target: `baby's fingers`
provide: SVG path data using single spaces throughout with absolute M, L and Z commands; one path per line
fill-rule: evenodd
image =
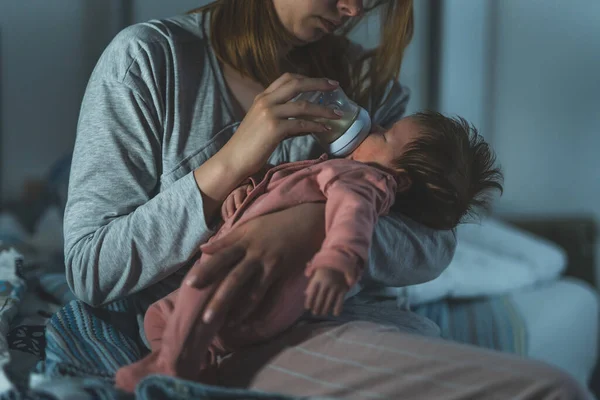
M 246 192 L 241 190 L 237 190 L 234 194 L 234 200 L 235 210 L 239 209 L 244 200 L 246 196 Z
M 233 216 L 236 210 L 235 199 L 231 197 L 230 197 L 227 202 L 227 214 L 228 218 L 232 216 Z
M 222 205 L 221 212 L 223 219 L 226 219 L 230 217 L 230 197 L 226 198 Z

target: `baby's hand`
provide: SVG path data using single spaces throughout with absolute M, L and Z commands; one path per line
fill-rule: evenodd
M 243 184 L 231 192 L 224 202 L 221 209 L 223 221 L 233 216 L 235 212 L 239 209 L 244 200 L 253 189 L 253 184 Z
M 333 310 L 334 316 L 339 316 L 342 310 L 345 295 L 349 289 L 344 274 L 336 270 L 328 268 L 318 268 L 311 277 L 306 292 L 305 308 L 312 310 L 313 315 L 327 315 Z

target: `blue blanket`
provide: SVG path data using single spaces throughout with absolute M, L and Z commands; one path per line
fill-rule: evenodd
M 0 399 L 44 399 L 68 397 L 82 399 L 132 399 L 132 395 L 116 390 L 113 386 L 113 375 L 117 368 L 138 359 L 148 351 L 141 341 L 136 324 L 132 324 L 139 310 L 134 298 L 118 301 L 101 308 L 94 308 L 74 299 L 66 284 L 63 274 L 44 274 L 36 278 L 38 288 L 59 303 L 69 302 L 47 321 L 45 333 L 45 359 L 39 363 L 33 376 L 33 387 L 18 386 L 0 396 Z M 414 311 L 431 319 L 439 325 L 444 338 L 511 353 L 525 355 L 526 345 L 524 325 L 509 298 L 505 296 L 460 302 L 442 301 L 419 307 Z M 137 388 L 136 398 L 145 399 L 276 399 L 287 400 L 292 398 L 276 394 L 213 387 L 166 377 L 153 376 L 144 380 Z M 21 296 L 22 292 L 13 292 L 13 296 Z M 44 347 L 41 339 L 36 348 Z
M 439 327 L 443 338 L 484 348 L 525 356 L 527 349 L 527 333 L 521 316 L 509 296 L 496 296 L 494 297 L 464 300 L 447 300 L 434 302 L 416 307 L 413 311 L 434 321 Z

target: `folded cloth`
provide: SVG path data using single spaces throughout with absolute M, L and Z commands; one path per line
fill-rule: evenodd
M 145 378 L 137 387 L 135 393 L 127 393 L 119 390 L 109 383 L 87 378 L 73 378 L 35 379 L 31 389 L 23 390 L 16 390 L 0 395 L 0 400 L 13 400 L 17 399 L 28 400 L 128 400 L 138 399 L 143 400 L 161 400 L 165 399 L 178 400 L 210 400 L 214 399 L 227 400 L 334 400 L 329 398 L 319 397 L 292 397 L 263 392 L 210 386 L 169 377 L 156 375 Z
M 458 243 L 454 258 L 447 269 L 435 280 L 406 288 L 406 296 L 410 304 L 420 304 L 444 298 L 456 298 L 460 299 L 499 295 L 518 289 L 555 279 L 560 276 L 566 267 L 567 261 L 566 252 L 555 244 L 496 220 L 489 219 L 480 224 L 465 224 L 458 227 L 457 232 Z
M 11 322 L 17 313 L 20 304 L 25 294 L 26 286 L 24 281 L 18 274 L 19 268 L 23 261 L 22 255 L 13 249 L 0 251 L 0 394 L 7 392 L 15 388 L 6 372 L 7 367 L 11 360 L 7 338 Z
M 398 306 L 404 308 L 445 299 L 467 299 L 504 294 L 519 289 L 550 281 L 558 278 L 565 269 L 567 264 L 566 252 L 560 246 L 495 219 L 488 219 L 479 224 L 462 224 L 457 229 L 457 246 L 454 257 L 447 269 L 437 278 L 431 281 L 402 288 L 385 287 L 369 289 L 369 293 L 376 296 L 397 298 Z
M 431 320 L 439 326 L 440 334 L 442 338 L 493 350 L 525 356 L 527 355 L 527 330 L 524 319 L 513 303 L 510 295 L 504 295 L 477 299 L 463 300 L 446 299 L 414 307 L 414 312 Z
M 40 395 L 57 394 L 69 394 L 74 398 L 87 398 L 82 395 L 92 393 L 92 399 L 130 399 L 129 395 L 114 388 L 114 374 L 118 368 L 138 360 L 149 351 L 141 341 L 135 326 L 136 315 L 141 311 L 134 295 L 122 300 L 116 301 L 105 306 L 94 308 L 80 301 L 72 301 L 52 317 L 48 324 L 46 334 L 47 345 L 45 362 L 39 364 L 37 371 L 32 378 L 32 390 L 26 393 L 33 399 L 41 399 Z M 195 399 L 300 400 L 300 398 L 247 390 L 219 388 L 198 383 L 160 376 L 150 376 L 141 381 L 136 388 L 136 399 L 156 400 L 161 399 Z M 318 400 L 314 396 L 305 399 Z

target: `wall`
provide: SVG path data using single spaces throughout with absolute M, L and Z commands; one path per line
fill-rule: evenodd
M 439 60 L 441 66 L 439 80 L 438 97 L 436 107 L 439 111 L 448 114 L 459 115 L 467 119 L 474 124 L 487 139 L 491 141 L 491 134 L 488 115 L 489 111 L 487 99 L 490 79 L 490 53 L 492 42 L 492 32 L 489 21 L 493 0 L 442 0 L 441 5 L 440 49 Z
M 462 114 L 477 124 L 494 146 L 505 171 L 505 194 L 496 205 L 497 214 L 559 214 L 582 213 L 594 215 L 600 224 L 600 84 L 600 2 L 593 0 L 574 0 L 567 3 L 557 0 L 506 0 L 498 1 L 444 0 L 441 99 L 440 105 L 443 111 Z
M 134 22 L 143 22 L 151 19 L 168 17 L 179 14 L 184 13 L 189 10 L 197 8 L 211 2 L 210 0 L 171 0 L 167 1 L 163 0 L 133 0 L 133 18 Z
M 444 4 L 443 48 L 440 108 L 445 112 L 459 113 L 487 129 L 506 173 L 506 193 L 499 202 L 498 212 L 507 213 L 545 213 L 590 212 L 600 217 L 600 162 L 595 152 L 600 146 L 600 51 L 600 3 L 593 0 L 574 0 L 567 6 L 557 0 L 505 0 L 498 2 L 459 0 L 447 0 Z
M 1 152 L 0 201 L 19 195 L 25 179 L 43 176 L 57 157 L 72 151 L 80 103 L 89 74 L 101 51 L 118 28 L 119 1 L 87 2 L 64 0 L 36 2 L 35 8 L 28 2 L 6 1 L 0 2 L 1 55 L 0 53 L 2 91 Z
M 506 180 L 506 194 L 499 204 L 499 212 L 544 214 L 553 213 L 591 213 L 600 221 L 600 94 L 600 2 L 592 0 L 573 0 L 568 3 L 556 0 L 504 0 L 497 4 L 498 23 L 495 65 L 495 81 L 493 97 L 495 111 L 492 117 L 495 145 L 505 168 Z M 600 288 L 600 240 L 597 247 L 596 283 Z
M 573 0 L 567 5 L 559 0 L 502 0 L 497 9 L 498 26 L 495 63 L 494 107 L 493 122 L 495 145 L 505 167 L 507 192 L 500 204 L 500 210 L 506 212 L 551 213 L 578 212 L 592 212 L 600 219 L 600 159 L 597 153 L 600 145 L 600 2 L 589 0 Z

